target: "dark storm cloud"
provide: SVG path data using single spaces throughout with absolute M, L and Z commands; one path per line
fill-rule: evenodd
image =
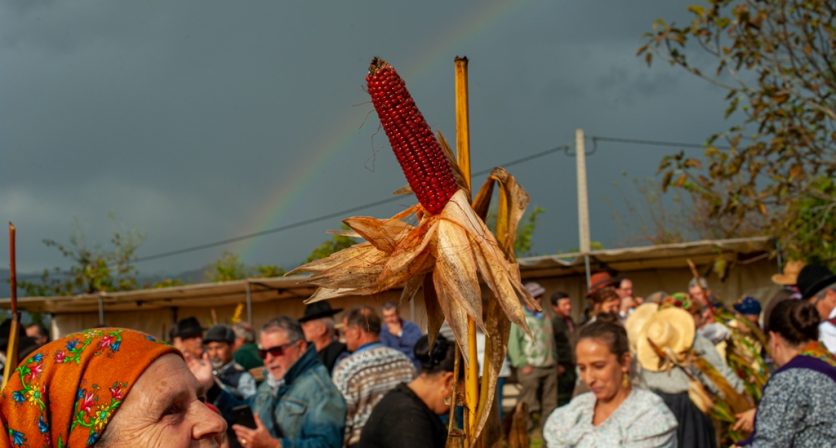
M 106 242 L 112 227 L 106 218 L 109 212 L 148 235 L 141 252 L 146 255 L 257 231 L 380 199 L 404 183 L 363 90 L 363 78 L 370 56 L 383 55 L 400 67 L 430 124 L 453 139 L 452 57 L 460 53 L 470 57 L 474 169 L 485 168 L 558 145 L 573 143 L 574 128 L 581 127 L 591 134 L 699 142 L 722 126 L 719 92 L 661 63 L 650 69 L 634 53 L 655 17 L 685 18 L 686 2 L 655 1 L 635 2 L 521 2 L 500 7 L 501 16 L 478 23 L 465 35 L 455 30 L 490 6 L 483 2 L 251 2 L 193 1 L 171 2 L 120 2 L 90 0 L 69 2 L 17 1 L 0 3 L 0 218 L 19 224 L 21 268 L 31 270 L 63 262 L 39 242 L 43 238 L 65 239 L 77 217 L 91 240 Z M 576 246 L 574 159 L 559 153 L 512 169 L 532 195 L 532 204 L 546 207 L 535 240 L 537 251 L 544 253 Z M 613 181 L 652 176 L 662 151 L 603 144 L 589 160 L 593 238 L 614 246 L 625 232 L 612 223 L 612 198 L 620 197 Z M 337 219 L 262 238 L 246 246 L 247 263 L 297 263 L 338 224 Z M 193 269 L 217 257 L 224 248 L 141 264 L 143 272 Z M 291 194 L 278 217 L 256 219 L 293 179 L 304 188 Z M 386 215 L 404 202 L 368 210 L 363 214 Z M 304 179 L 297 176 L 304 166 L 315 166 Z M 327 156 L 312 165 L 310 159 L 326 149 Z

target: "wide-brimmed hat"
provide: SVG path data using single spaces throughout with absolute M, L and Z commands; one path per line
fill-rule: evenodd
M 637 339 L 637 359 L 642 368 L 651 371 L 657 371 L 666 370 L 670 366 L 657 353 L 651 345 L 651 342 L 661 350 L 667 353 L 672 353 L 676 356 L 681 355 L 692 347 L 695 336 L 695 324 L 693 319 L 687 311 L 677 308 L 670 308 L 659 311 L 651 316 L 639 332 Z
M 333 310 L 327 301 L 320 301 L 309 304 L 305 307 L 303 316 L 298 321 L 302 323 L 312 320 L 328 317 L 332 317 L 342 311 L 341 307 Z
M 775 284 L 786 286 L 797 285 L 798 276 L 805 265 L 804 261 L 793 260 L 787 262 L 784 266 L 782 274 L 774 274 L 771 278 Z
M 624 325 L 627 333 L 631 351 L 635 352 L 637 347 L 636 344 L 640 333 L 644 326 L 650 318 L 658 312 L 659 305 L 655 303 L 645 303 L 635 308 L 626 320 Z
M 202 337 L 205 329 L 200 324 L 200 323 L 196 317 L 188 317 L 177 321 L 173 335 L 182 339 L 187 339 L 191 338 Z
M 801 271 L 798 276 L 797 285 L 802 295 L 802 299 L 808 299 L 814 296 L 824 288 L 836 282 L 836 276 L 827 267 L 820 265 L 806 265 Z

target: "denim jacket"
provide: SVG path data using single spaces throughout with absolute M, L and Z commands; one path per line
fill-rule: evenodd
M 337 448 L 342 446 L 346 409 L 345 401 L 338 390 L 331 381 L 329 374 L 319 359 L 312 343 L 303 355 L 288 371 L 283 379 L 277 383 L 265 380 L 259 387 L 253 399 L 253 408 L 273 437 L 280 438 L 283 448 L 309 448 L 330 447 Z

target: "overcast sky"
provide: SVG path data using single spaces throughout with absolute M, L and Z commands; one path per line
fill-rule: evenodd
M 56 251 L 41 244 L 44 237 L 65 241 L 77 222 L 90 242 L 105 244 L 114 228 L 107 215 L 146 234 L 139 255 L 147 256 L 274 228 L 388 197 L 405 182 L 364 90 L 364 77 L 371 57 L 383 56 L 399 70 L 430 125 L 454 140 L 453 57 L 465 54 L 470 60 L 472 157 L 474 172 L 574 141 L 574 129 L 583 128 L 588 135 L 700 143 L 724 126 L 722 92 L 661 62 L 649 68 L 635 53 L 655 18 L 686 20 L 687 1 L 433 1 L 411 2 L 375 1 L 148 1 L 76 0 L 71 2 L 6 0 L 0 8 L 0 222 L 14 221 L 18 228 L 18 269 L 23 272 L 67 264 Z M 602 142 L 588 160 L 592 238 L 612 247 L 638 244 L 637 216 L 626 211 L 625 198 L 639 199 L 632 182 L 652 177 L 667 148 Z M 545 254 L 577 247 L 575 159 L 560 152 L 509 168 L 531 195 L 532 205 L 545 208 L 535 236 L 535 253 Z M 142 273 L 178 272 L 204 266 L 226 250 L 239 253 L 247 263 L 297 264 L 340 223 L 336 218 L 235 244 L 139 263 Z M 413 202 L 408 198 L 356 213 L 384 217 Z M 0 247 L 7 254 L 5 235 Z

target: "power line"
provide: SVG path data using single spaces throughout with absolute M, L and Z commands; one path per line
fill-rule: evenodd
M 384 199 L 367 203 L 300 221 L 269 229 L 208 243 L 136 258 L 136 263 L 159 259 L 212 248 L 250 239 L 280 232 L 326 220 L 341 217 L 365 209 L 401 200 L 402 196 L 394 196 Z M 567 145 L 563 145 L 509 161 L 499 165 L 507 167 L 520 164 L 561 151 L 567 151 L 571 148 Z M 490 168 L 473 173 L 474 177 L 487 174 L 494 168 Z
M 133 261 L 137 263 L 159 259 L 212 248 L 285 231 L 322 221 L 341 217 L 362 210 L 398 201 L 402 196 L 391 197 L 318 216 L 273 228 L 221 240 L 141 257 Z M 593 142 L 593 149 L 589 154 L 597 152 L 597 142 L 606 142 L 689 148 L 705 149 L 705 145 L 700 144 L 614 137 L 594 136 L 589 136 Z M 497 165 L 507 167 L 517 165 L 561 151 L 565 152 L 566 156 L 571 156 L 572 147 L 567 144 L 555 147 Z M 473 173 L 474 177 L 487 174 L 494 168 L 490 168 Z
M 589 136 L 595 145 L 596 142 L 608 142 L 658 146 L 677 147 L 688 148 L 705 149 L 707 146 L 703 144 L 677 142 L 673 142 L 653 140 L 636 139 L 615 137 L 593 136 Z M 720 149 L 729 149 L 724 147 L 714 146 Z

